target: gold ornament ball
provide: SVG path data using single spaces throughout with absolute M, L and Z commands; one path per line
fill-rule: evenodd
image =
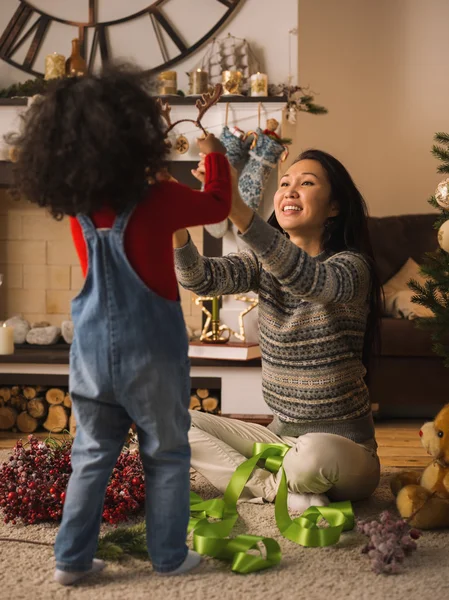
M 449 220 L 444 222 L 441 226 L 438 231 L 438 242 L 440 246 L 444 251 L 449 253 Z
M 449 177 L 439 183 L 435 192 L 435 198 L 440 207 L 446 210 L 449 210 Z

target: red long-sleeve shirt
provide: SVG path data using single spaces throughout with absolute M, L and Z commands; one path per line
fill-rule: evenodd
M 179 298 L 174 266 L 172 235 L 176 230 L 193 226 L 220 222 L 228 216 L 232 199 L 231 182 L 228 162 L 224 155 L 216 153 L 206 155 L 206 177 L 204 191 L 196 191 L 182 184 L 174 182 L 161 182 L 150 186 L 147 197 L 137 205 L 129 220 L 124 237 L 125 252 L 132 267 L 147 286 L 162 297 L 172 300 Z M 76 218 L 70 218 L 72 236 L 84 276 L 87 274 L 88 262 L 87 248 L 81 227 Z M 117 215 L 112 209 L 106 207 L 90 216 L 96 228 L 111 228 Z

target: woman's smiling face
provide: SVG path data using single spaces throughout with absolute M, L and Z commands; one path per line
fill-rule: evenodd
M 306 159 L 293 164 L 280 180 L 279 187 L 274 197 L 274 207 L 277 220 L 280 226 L 290 235 L 319 235 L 320 239 L 327 219 L 338 214 L 338 204 L 331 200 L 331 188 L 325 171 L 318 161 Z

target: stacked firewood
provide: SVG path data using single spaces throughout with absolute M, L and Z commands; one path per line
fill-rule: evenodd
M 190 400 L 190 410 L 196 410 L 206 412 L 214 414 L 220 414 L 220 403 L 218 397 L 208 389 L 204 388 L 199 388 L 195 390 L 192 390 L 192 394 Z
M 5 386 L 0 388 L 0 430 L 27 433 L 33 433 L 42 428 L 47 431 L 54 433 L 59 433 L 68 428 L 71 411 L 72 401 L 66 389 L 37 386 Z

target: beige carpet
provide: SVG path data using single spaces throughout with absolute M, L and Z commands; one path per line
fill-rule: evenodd
M 273 505 L 239 504 L 241 518 L 236 528 L 237 533 L 245 532 L 273 537 L 281 544 L 282 560 L 278 567 L 248 575 L 236 575 L 231 572 L 228 563 L 204 557 L 202 564 L 194 574 L 162 579 L 154 574 L 149 563 L 132 560 L 122 564 L 110 563 L 103 573 L 73 588 L 62 588 L 52 581 L 53 564 L 52 548 L 11 542 L 0 542 L 0 599 L 5 600 L 40 600 L 59 599 L 82 600 L 236 600 L 241 598 L 251 600 L 400 600 L 443 600 L 449 597 L 449 532 L 426 533 L 419 541 L 419 549 L 406 559 L 404 573 L 396 576 L 379 576 L 371 572 L 368 558 L 360 553 L 365 537 L 351 531 L 343 535 L 338 545 L 323 549 L 306 549 L 282 538 L 275 525 Z M 388 486 L 389 473 L 384 473 L 379 489 L 371 499 L 354 505 L 356 517 L 364 518 L 377 515 L 383 510 L 394 505 Z M 55 525 L 14 526 L 1 523 L 0 537 L 16 537 L 22 539 L 53 542 L 56 531 Z M 213 488 L 196 473 L 191 487 L 205 499 L 217 495 Z M 0 451 L 0 464 L 10 454 L 6 451 Z

